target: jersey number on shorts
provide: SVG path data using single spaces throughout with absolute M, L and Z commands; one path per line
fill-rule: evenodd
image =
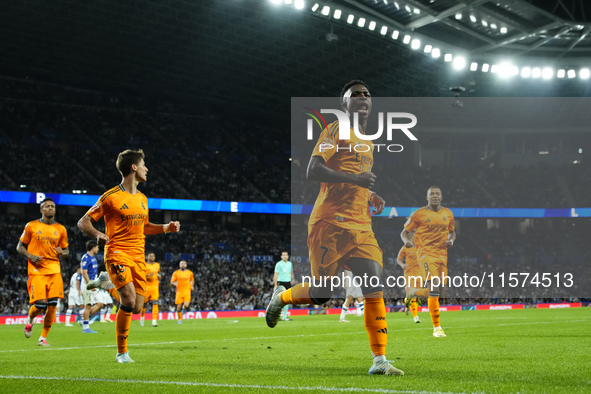
M 125 266 L 121 265 L 111 265 L 111 269 L 114 275 L 120 274 L 125 272 Z

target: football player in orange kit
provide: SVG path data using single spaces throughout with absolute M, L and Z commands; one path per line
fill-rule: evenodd
M 175 271 L 171 279 L 171 283 L 176 287 L 176 292 L 175 305 L 177 306 L 178 324 L 182 324 L 182 308 L 188 308 L 191 300 L 191 293 L 194 289 L 194 276 L 191 270 L 187 270 L 187 261 L 181 260 L 179 264 L 180 269 Z
M 140 326 L 144 326 L 144 318 L 148 303 L 152 302 L 152 327 L 157 327 L 158 316 L 159 312 L 159 282 L 161 274 L 160 273 L 160 264 L 155 261 L 155 254 L 151 251 L 148 255 L 148 259 L 146 269 L 147 289 L 146 289 L 144 306 L 141 311 Z
M 445 297 L 445 286 L 444 277 L 448 275 L 447 264 L 447 249 L 453 246 L 456 237 L 454 216 L 450 209 L 441 206 L 442 196 L 441 189 L 437 186 L 431 186 L 427 192 L 428 205 L 415 211 L 407 221 L 400 236 L 408 249 L 416 245 L 418 265 L 423 271 L 423 276 L 426 282 L 424 288 L 420 289 L 414 288 L 407 284 L 407 299 L 415 297 L 428 297 L 428 304 L 434 328 L 433 337 L 447 337 L 440 326 L 439 297 Z M 438 286 L 432 286 L 432 278 L 438 276 L 441 282 Z M 415 230 L 414 240 L 408 236 Z
M 40 203 L 41 218 L 27 223 L 18 243 L 16 250 L 28 259 L 28 280 L 27 285 L 31 306 L 28 317 L 28 321 L 23 332 L 27 338 L 31 338 L 34 318 L 45 310 L 44 326 L 38 342 L 38 346 L 51 346 L 45 341 L 55 319 L 58 299 L 63 298 L 64 289 L 59 256 L 66 258 L 69 256 L 67 231 L 63 226 L 55 221 L 56 206 L 52 198 L 46 198 Z
M 122 176 L 121 184 L 105 192 L 99 199 L 78 222 L 79 229 L 89 236 L 98 240 L 99 246 L 105 245 L 104 257 L 107 273 L 102 272 L 98 279 L 88 284 L 87 288 L 101 288 L 106 290 L 114 286 L 117 290 L 120 298 L 120 307 L 116 317 L 117 362 L 124 363 L 133 362 L 128 353 L 127 340 L 133 313 L 139 313 L 143 306 L 146 287 L 145 235 L 150 235 L 180 231 L 180 224 L 177 220 L 166 224 L 154 224 L 149 222 L 148 205 L 148 198 L 137 189 L 138 184 L 146 181 L 148 170 L 144 161 L 144 152 L 140 150 L 125 150 L 118 155 L 116 166 Z M 105 216 L 106 234 L 95 229 L 92 223 Z
M 315 279 L 337 276 L 346 266 L 355 276 L 378 279 L 373 281 L 365 280 L 361 287 L 365 300 L 364 321 L 373 357 L 373 364 L 369 370 L 369 375 L 404 375 L 403 371 L 393 367 L 386 358 L 387 328 L 382 279 L 383 268 L 382 253 L 372 230 L 370 208 L 374 207 L 374 214 L 381 214 L 386 202 L 371 190 L 377 177 L 372 173 L 374 147 L 372 141 L 357 137 L 352 128 L 349 139 L 339 139 L 339 121 L 328 124 L 321 134 L 310 159 L 307 170 L 307 180 L 321 182 L 321 188 L 309 220 L 308 229 L 308 247 L 312 274 Z M 289 304 L 323 304 L 331 298 L 330 287 L 320 287 L 302 283 L 287 290 L 282 286 L 277 287 L 267 308 L 266 321 L 269 327 L 275 327 L 278 322 L 282 306 Z M 363 81 L 353 80 L 346 84 L 341 91 L 341 105 L 350 121 L 350 126 L 357 126 L 361 134 L 365 134 L 368 118 L 372 108 L 372 99 L 367 86 Z
M 416 249 L 414 246 L 409 248 L 403 246 L 400 250 L 397 259 L 397 264 L 404 270 L 405 282 L 406 283 L 415 287 L 421 287 L 424 282 L 423 273 L 417 263 Z M 406 313 L 407 315 L 411 312 L 415 323 L 421 323 L 417 313 L 417 305 L 418 299 L 415 297 L 406 299 L 405 300 Z M 410 237 L 411 243 L 414 239 L 414 233 L 410 233 Z

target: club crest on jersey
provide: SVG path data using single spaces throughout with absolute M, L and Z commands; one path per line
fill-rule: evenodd
M 443 216 L 443 221 L 446 221 L 446 216 Z
M 57 236 L 58 236 L 58 235 L 57 231 L 54 231 L 54 235 Z
M 431 221 L 432 220 L 428 219 L 424 222 L 426 223 L 430 223 Z

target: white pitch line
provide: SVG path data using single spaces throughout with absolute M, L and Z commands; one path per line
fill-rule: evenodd
M 232 338 L 196 340 L 188 341 L 172 341 L 152 343 L 134 343 L 128 344 L 128 347 L 143 346 L 166 345 L 173 344 L 185 344 L 211 342 L 227 342 L 249 340 L 266 340 L 292 338 L 303 338 L 325 336 L 356 335 L 363 334 L 367 331 L 361 331 L 357 332 L 344 332 L 316 334 L 307 334 L 280 336 L 258 337 Z M 101 348 L 113 348 L 117 345 L 111 345 L 82 346 L 74 347 L 50 348 L 17 349 L 7 350 L 0 350 L 0 353 L 25 352 L 34 351 L 50 351 L 73 350 Z M 507 326 L 526 325 L 548 324 L 561 323 L 573 323 L 589 321 L 590 319 L 579 319 L 567 321 L 562 320 L 539 322 L 540 321 L 533 322 L 498 324 L 496 326 L 503 327 Z M 495 326 L 496 325 L 477 325 L 475 326 L 445 326 L 446 329 L 455 329 L 478 328 Z M 431 327 L 426 327 L 422 328 L 389 330 L 389 333 L 396 332 L 412 331 L 431 330 Z
M 267 390 L 314 391 L 339 392 L 361 392 L 374 393 L 397 394 L 485 394 L 483 393 L 458 393 L 434 391 L 422 391 L 363 388 L 355 387 L 335 387 L 313 386 L 302 386 L 264 385 L 255 385 L 205 382 L 186 382 L 164 381 L 138 380 L 110 379 L 88 378 L 52 377 L 42 376 L 30 376 L 0 375 L 0 379 L 40 380 L 54 380 L 86 382 L 116 383 L 143 384 L 170 385 L 185 386 L 218 387 L 236 389 L 255 389 L 259 390 L 263 389 Z M 398 379 L 394 377 L 388 377 L 384 379 Z

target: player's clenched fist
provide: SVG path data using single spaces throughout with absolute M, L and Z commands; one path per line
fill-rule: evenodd
M 169 224 L 165 225 L 165 232 L 168 232 L 175 233 L 180 231 L 180 222 L 178 221 L 171 221 Z
M 97 238 L 97 242 L 99 246 L 103 246 L 107 244 L 109 242 L 109 238 L 106 234 L 102 233 L 98 233 L 96 237 Z
M 361 187 L 369 189 L 373 187 L 376 179 L 376 175 L 370 172 L 362 172 L 364 173 L 356 174 L 355 177 L 355 181 L 354 183 Z

